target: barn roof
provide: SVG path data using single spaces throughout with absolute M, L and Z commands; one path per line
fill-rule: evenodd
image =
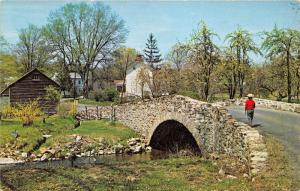
M 36 68 L 35 68 L 30 71 L 26 73 L 20 78 L 19 79 L 12 83 L 8 86 L 2 91 L 1 91 L 0 95 L 3 95 L 3 93 L 15 84 L 23 79 L 29 75 L 34 72 L 38 72 L 39 73 L 51 81 L 58 87 L 60 87 L 60 85 L 47 76 L 39 70 Z

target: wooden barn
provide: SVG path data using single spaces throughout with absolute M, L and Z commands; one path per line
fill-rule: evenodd
M 56 113 L 56 107 L 58 103 L 52 101 L 52 102 L 46 99 L 46 89 L 48 86 L 52 86 L 58 90 L 60 89 L 60 86 L 54 81 L 37 69 L 34 69 L 24 75 L 19 79 L 15 82 L 11 84 L 5 89 L 0 93 L 0 96 L 8 96 L 10 101 L 11 106 L 14 106 L 18 104 L 23 104 L 33 100 L 39 99 L 39 104 L 43 111 L 47 113 L 53 114 Z

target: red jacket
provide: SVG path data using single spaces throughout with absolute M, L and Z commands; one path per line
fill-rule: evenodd
M 245 110 L 254 110 L 255 106 L 255 102 L 253 100 L 249 99 L 245 102 Z

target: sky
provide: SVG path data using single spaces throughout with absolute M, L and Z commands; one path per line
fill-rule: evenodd
M 145 43 L 149 33 L 153 33 L 157 40 L 158 46 L 164 56 L 177 41 L 183 42 L 187 40 L 193 31 L 197 28 L 200 21 L 204 21 L 221 37 L 215 39 L 216 43 L 222 46 L 226 44 L 224 40 L 225 35 L 233 31 L 239 26 L 251 32 L 254 36 L 255 41 L 259 44 L 261 40 L 260 32 L 271 30 L 275 25 L 286 28 L 288 27 L 300 30 L 300 3 L 296 1 L 283 0 L 279 1 L 238 1 L 234 0 L 222 1 L 153 1 L 104 1 L 104 5 L 109 5 L 116 14 L 125 21 L 125 25 L 129 32 L 125 45 L 129 47 L 133 47 L 142 52 L 145 47 Z M 18 31 L 30 24 L 41 26 L 47 23 L 47 18 L 50 12 L 59 8 L 70 1 L 64 0 L 54 0 L 50 1 L 44 0 L 0 0 L 0 31 L 4 36 L 7 41 L 14 44 L 18 41 Z M 94 1 L 87 1 L 92 3 Z

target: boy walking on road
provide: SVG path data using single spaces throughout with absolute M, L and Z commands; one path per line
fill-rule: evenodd
M 245 103 L 245 113 L 247 116 L 249 125 L 252 126 L 253 117 L 254 117 L 255 101 L 253 99 L 253 94 L 248 94 L 247 96 L 248 98 Z

